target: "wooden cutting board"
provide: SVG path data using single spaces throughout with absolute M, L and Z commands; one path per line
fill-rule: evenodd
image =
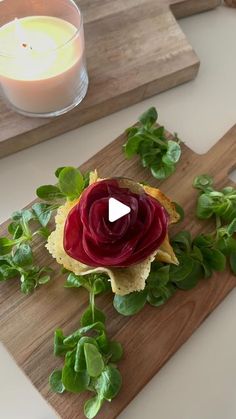
M 107 403 L 98 417 L 104 419 L 114 419 L 187 339 L 203 321 L 236 285 L 236 278 L 227 271 L 206 280 L 202 280 L 196 288 L 190 291 L 178 291 L 168 303 L 159 309 L 147 305 L 138 315 L 127 318 L 120 315 L 113 309 L 111 296 L 98 297 L 98 306 L 106 312 L 109 335 L 124 344 L 125 354 L 119 365 L 123 378 L 123 387 L 121 393 L 111 404 Z M 71 290 L 63 288 L 64 279 L 60 273 L 60 268 L 51 258 L 42 244 L 38 243 L 36 252 L 39 263 L 43 265 L 51 265 L 57 272 L 54 281 L 36 291 L 32 296 L 26 297 L 20 293 L 18 284 L 14 280 L 0 284 L 0 338 L 40 392 L 54 407 L 63 419 L 82 419 L 84 396 L 71 394 L 59 395 L 50 392 L 48 384 L 48 376 L 54 368 L 61 367 L 61 359 L 53 357 L 53 331 L 60 326 L 67 335 L 78 328 L 80 316 L 87 304 L 88 294 L 82 290 Z M 206 155 L 198 155 L 183 145 L 183 154 L 175 175 L 160 185 L 162 190 L 185 208 L 186 216 L 184 223 L 176 229 L 189 229 L 193 234 L 205 231 L 209 225 L 198 221 L 194 215 L 197 191 L 191 187 L 194 176 L 206 173 L 214 176 L 217 186 L 221 187 L 232 183 L 228 178 L 228 173 L 235 167 L 236 145 L 236 124 Z M 97 168 L 101 177 L 112 176 L 125 176 L 157 186 L 158 182 L 151 177 L 148 170 L 142 169 L 136 160 L 125 161 L 122 152 L 122 145 L 126 139 L 124 134 L 83 165 L 80 169 L 87 170 Z M 7 222 L 0 227 L 0 235 L 6 234 Z
M 2 157 L 83 125 L 140 101 L 155 94 L 190 80 L 196 76 L 199 66 L 199 60 L 175 19 L 173 12 L 178 18 L 215 7 L 219 4 L 220 0 L 105 0 L 77 0 L 84 14 L 85 28 L 86 52 L 90 82 L 89 90 L 86 98 L 79 107 L 65 115 L 54 119 L 48 119 L 28 118 L 17 114 L 11 110 L 0 99 L 0 157 Z M 14 4 L 16 0 L 7 0 Z M 1 25 L 1 11 L 0 13 L 0 27 Z M 21 0 L 21 3 L 30 1 Z

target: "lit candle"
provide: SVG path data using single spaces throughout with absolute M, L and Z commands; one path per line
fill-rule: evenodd
M 0 80 L 3 93 L 14 109 L 27 115 L 44 116 L 58 115 L 72 108 L 80 102 L 86 93 L 88 82 L 84 56 L 84 40 L 82 22 L 78 28 L 66 20 L 56 17 L 35 15 L 14 19 L 0 28 Z

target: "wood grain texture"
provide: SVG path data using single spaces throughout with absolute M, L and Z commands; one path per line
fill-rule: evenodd
M 212 9 L 220 5 L 221 4 L 221 0 L 197 0 L 199 1 L 191 0 L 170 0 L 170 6 L 173 13 L 176 18 L 181 18 L 186 17 L 192 15 L 196 13 L 204 12 L 208 10 Z
M 102 419 L 114 419 L 187 339 L 191 336 L 194 331 L 236 285 L 236 278 L 227 271 L 206 280 L 202 280 L 195 289 L 185 292 L 179 290 L 168 303 L 160 308 L 147 306 L 134 317 L 126 318 L 117 314 L 113 308 L 111 295 L 98 297 L 98 306 L 106 312 L 108 329 L 110 336 L 122 342 L 125 349 L 124 359 L 119 364 L 123 378 L 123 387 L 119 396 L 111 404 L 107 403 L 98 417 Z M 57 264 L 53 261 L 40 241 L 36 243 L 37 260 L 40 264 L 53 266 L 57 273 L 53 282 L 36 291 L 32 296 L 26 297 L 20 293 L 18 284 L 14 280 L 0 285 L 0 338 L 40 392 L 54 407 L 63 419 L 83 419 L 83 396 L 68 394 L 59 396 L 50 392 L 48 385 L 48 376 L 53 369 L 61 366 L 61 360 L 53 357 L 53 332 L 58 327 L 63 328 L 65 334 L 72 332 L 78 325 L 79 319 L 87 304 L 87 293 L 82 290 L 63 289 L 64 279 Z M 205 155 L 197 155 L 183 145 L 183 155 L 174 176 L 160 184 L 161 189 L 174 200 L 178 202 L 185 208 L 186 216 L 184 223 L 177 229 L 187 228 L 194 234 L 208 230 L 209 223 L 199 222 L 194 215 L 197 192 L 191 187 L 194 176 L 204 173 L 208 173 L 214 176 L 217 186 L 227 185 L 231 183 L 228 178 L 228 173 L 235 167 L 236 143 L 236 125 Z M 128 161 L 123 158 L 122 145 L 126 139 L 124 134 L 80 167 L 82 171 L 97 168 L 101 177 L 112 176 L 126 176 L 157 186 L 158 182 L 153 179 L 148 170 L 142 169 L 136 159 Z M 7 223 L 0 227 L 0 236 L 6 232 Z
M 76 108 L 67 114 L 58 118 L 50 119 L 27 118 L 18 114 L 11 110 L 0 99 L 0 158 L 83 125 L 140 101 L 146 98 L 192 79 L 196 76 L 199 66 L 199 60 L 172 14 L 181 17 L 214 7 L 218 4 L 218 0 L 115 0 L 80 0 L 78 2 L 84 14 L 86 45 L 86 52 L 90 82 L 88 93 L 84 101 Z M 6 16 L 2 16 L 0 11 L 0 25 L 5 23 Z M 8 0 L 11 4 L 16 4 L 14 0 Z M 169 3 L 172 7 L 173 14 L 170 10 Z
M 225 0 L 225 4 L 226 2 L 227 6 L 232 7 L 234 7 L 235 9 L 236 5 L 236 0 Z

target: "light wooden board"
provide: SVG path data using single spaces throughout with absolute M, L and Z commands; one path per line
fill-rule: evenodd
M 98 297 L 98 306 L 105 311 L 108 320 L 107 325 L 110 336 L 122 342 L 125 349 L 124 358 L 119 364 L 123 378 L 123 387 L 119 396 L 111 404 L 107 403 L 98 417 L 102 419 L 114 419 L 187 339 L 191 336 L 194 331 L 236 285 L 236 278 L 227 271 L 206 280 L 202 280 L 195 289 L 188 291 L 179 291 L 167 304 L 160 308 L 146 307 L 138 314 L 130 318 L 122 317 L 113 309 L 111 296 Z M 38 290 L 31 296 L 27 297 L 20 293 L 18 284 L 13 280 L 0 285 L 0 338 L 29 377 L 42 394 L 54 407 L 63 419 L 82 419 L 84 396 L 69 394 L 59 396 L 49 391 L 48 376 L 53 369 L 61 366 L 61 359 L 53 357 L 53 331 L 60 326 L 67 335 L 77 328 L 80 316 L 87 304 L 88 294 L 82 290 L 71 290 L 63 288 L 64 279 L 60 273 L 60 268 L 51 258 L 42 244 L 38 241 L 36 253 L 39 263 L 43 265 L 51 265 L 57 273 L 54 281 Z M 236 125 L 206 154 L 201 156 L 194 153 L 184 145 L 183 154 L 175 175 L 160 185 L 162 190 L 186 209 L 186 220 L 177 229 L 189 229 L 193 234 L 205 231 L 209 223 L 199 222 L 194 215 L 197 191 L 191 187 L 193 178 L 199 174 L 208 173 L 214 176 L 217 186 L 229 185 L 228 173 L 236 166 Z M 122 152 L 122 145 L 126 139 L 124 134 L 82 166 L 82 171 L 97 168 L 101 177 L 111 176 L 125 176 L 157 186 L 158 182 L 153 179 L 148 170 L 142 169 L 136 160 L 125 161 Z M 0 229 L 0 235 L 6 233 L 6 222 Z
M 90 82 L 88 94 L 83 103 L 67 114 L 55 119 L 49 119 L 28 118 L 17 114 L 11 110 L 0 99 L 0 157 L 10 154 L 83 125 L 140 101 L 155 94 L 190 80 L 196 76 L 199 66 L 199 60 L 175 19 L 169 7 L 171 4 L 173 13 L 180 17 L 188 15 L 215 7 L 219 4 L 220 0 L 106 0 L 80 0 L 78 2 L 84 14 L 86 45 L 86 52 Z M 14 4 L 15 0 L 7 0 Z

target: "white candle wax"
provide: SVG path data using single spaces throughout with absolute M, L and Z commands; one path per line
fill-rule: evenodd
M 53 17 L 45 16 L 32 16 L 13 20 L 0 28 L 0 80 L 3 91 L 7 99 L 14 107 L 23 112 L 41 114 L 54 112 L 66 108 L 72 104 L 78 95 L 84 68 L 84 39 L 82 30 L 78 35 L 75 26 L 65 20 Z

